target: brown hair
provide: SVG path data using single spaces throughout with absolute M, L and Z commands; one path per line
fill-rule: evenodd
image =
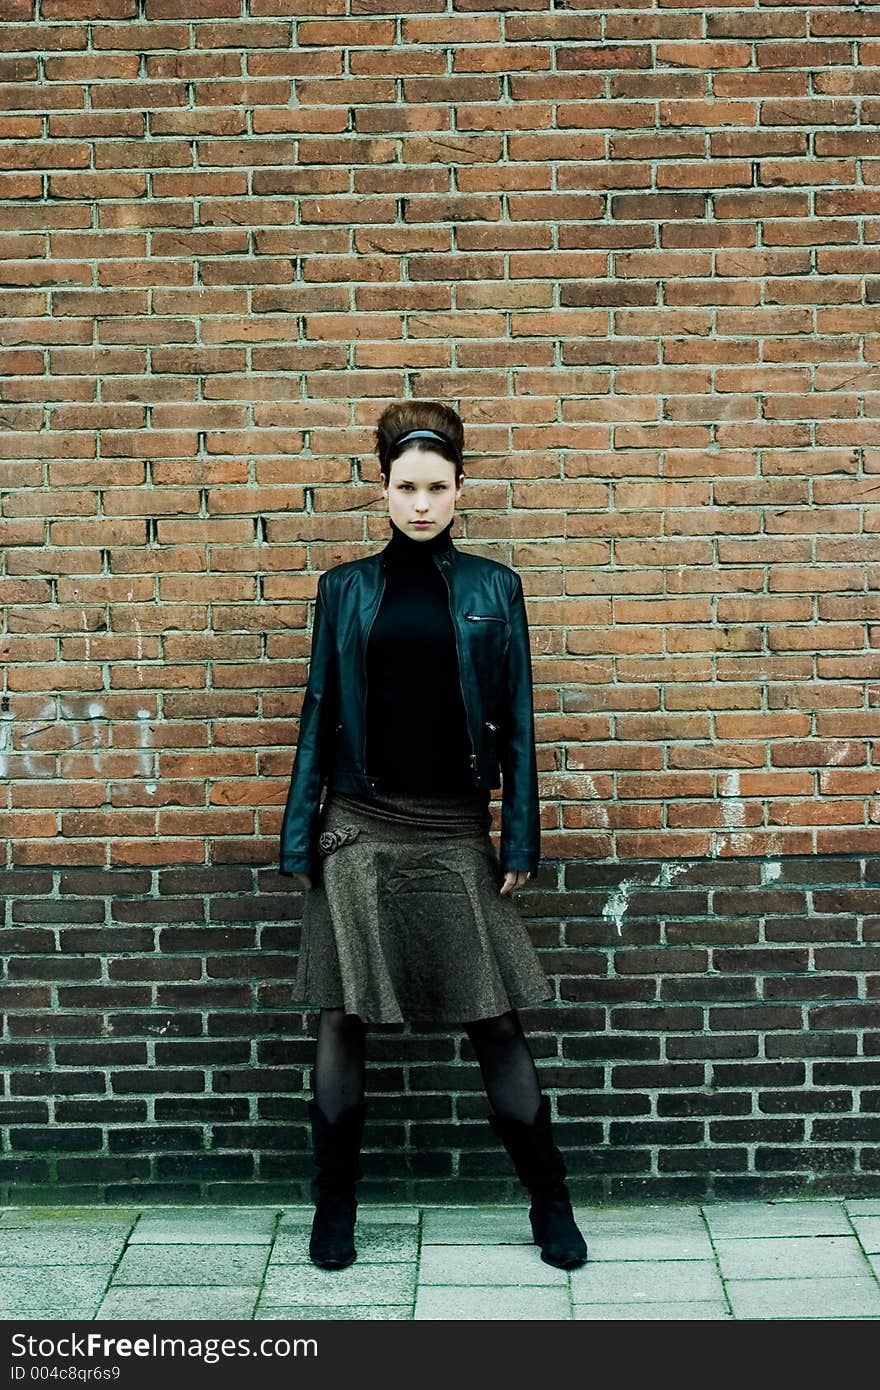
M 455 465 L 455 479 L 459 482 L 463 471 L 462 456 L 464 448 L 464 427 L 460 417 L 452 407 L 437 401 L 408 400 L 392 403 L 383 410 L 376 427 L 375 445 L 382 472 L 389 478 L 391 464 L 397 455 L 410 448 L 439 453 Z M 412 429 L 431 429 L 444 436 L 443 440 L 420 438 L 405 441 L 398 449 L 395 441 Z

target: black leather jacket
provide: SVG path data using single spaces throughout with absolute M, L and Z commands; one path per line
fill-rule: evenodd
M 518 574 L 503 563 L 461 551 L 452 544 L 432 557 L 446 581 L 457 646 L 460 679 L 472 749 L 471 762 L 475 788 L 496 788 L 503 783 L 500 847 L 501 869 L 536 872 L 540 861 L 540 817 L 534 733 L 530 645 L 522 583 Z M 341 563 L 324 572 L 318 583 L 307 686 L 300 716 L 299 736 L 280 834 L 280 873 L 307 873 L 315 883 L 319 878 L 318 821 L 322 786 L 369 799 L 379 783 L 365 772 L 366 716 L 366 649 L 370 629 L 385 588 L 384 551 L 360 559 Z

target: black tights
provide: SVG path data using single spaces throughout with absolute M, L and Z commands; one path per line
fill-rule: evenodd
M 465 1023 L 464 1027 L 476 1055 L 489 1102 L 495 1114 L 532 1123 L 541 1099 L 540 1083 L 530 1048 L 516 1011 L 512 1010 L 494 1017 Z M 349 1107 L 364 1100 L 366 1026 L 357 1014 L 346 1014 L 342 1008 L 325 1008 L 320 1011 L 314 1073 L 314 1098 L 331 1124 Z

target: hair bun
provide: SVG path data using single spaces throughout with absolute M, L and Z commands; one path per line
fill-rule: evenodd
M 457 477 L 463 472 L 464 426 L 458 413 L 450 406 L 438 401 L 412 400 L 401 400 L 390 403 L 382 412 L 376 425 L 375 446 L 382 471 L 387 473 L 391 462 L 401 447 L 410 440 L 433 440 L 438 451 L 455 465 Z

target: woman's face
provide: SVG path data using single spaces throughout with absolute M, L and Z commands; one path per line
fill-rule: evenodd
M 410 447 L 392 461 L 389 479 L 381 473 L 383 496 L 387 499 L 389 515 L 397 527 L 407 535 L 417 540 L 427 539 L 443 530 L 454 516 L 456 503 L 462 492 L 463 476 L 456 487 L 455 465 L 439 453 Z

